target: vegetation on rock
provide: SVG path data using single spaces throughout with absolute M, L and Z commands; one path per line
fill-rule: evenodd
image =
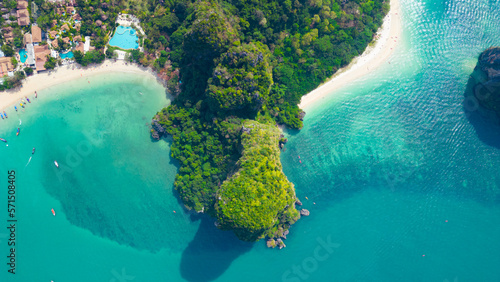
M 247 120 L 243 122 L 243 132 L 241 138 L 241 143 L 243 148 L 241 156 L 237 163 L 238 170 L 222 184 L 217 193 L 217 200 L 216 205 L 217 217 L 220 228 L 233 230 L 240 239 L 248 241 L 254 241 L 263 237 L 274 228 L 283 227 L 287 228 L 299 218 L 299 214 L 295 207 L 295 192 L 292 184 L 283 173 L 279 157 L 280 153 L 278 145 L 281 133 L 278 128 L 272 125 L 264 124 L 255 121 Z
M 217 218 L 220 228 L 233 230 L 239 238 L 250 242 L 267 236 L 273 238 L 286 236 L 287 230 L 300 216 L 294 205 L 296 200 L 293 187 L 282 172 L 279 157 L 280 134 L 274 123 L 281 123 L 293 128 L 301 128 L 304 114 L 297 106 L 302 96 L 310 91 L 364 50 L 373 37 L 389 8 L 388 3 L 381 0 L 342 1 L 338 0 L 306 0 L 284 1 L 262 0 L 252 2 L 237 0 L 207 1 L 172 0 L 149 8 L 141 18 L 148 39 L 144 41 L 145 57 L 152 57 L 147 53 L 155 53 L 153 66 L 169 78 L 169 89 L 181 90 L 173 104 L 159 112 L 153 121 L 152 135 L 159 139 L 164 132 L 173 136 L 172 156 L 180 161 L 180 169 L 175 181 L 175 187 L 186 207 L 205 212 Z M 138 55 L 136 61 L 147 62 Z M 285 244 L 276 240 L 281 248 Z

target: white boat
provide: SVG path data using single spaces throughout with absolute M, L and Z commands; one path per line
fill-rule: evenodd
M 56 162 L 58 161 L 54 161 L 55 166 L 58 168 L 59 166 L 60 165 Z

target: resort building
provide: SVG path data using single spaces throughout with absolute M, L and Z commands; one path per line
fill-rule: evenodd
M 28 5 L 28 1 L 25 1 L 21 0 L 17 2 L 17 9 L 20 10 L 27 9 Z
M 76 21 L 81 21 L 82 20 L 81 16 L 77 13 L 73 14 L 72 18 Z
M 37 46 L 34 46 L 35 59 L 35 63 L 37 72 L 46 70 L 44 66 L 47 60 L 47 56 L 49 56 L 51 55 L 51 51 L 49 50 L 48 45 L 40 46 L 41 45 Z
M 51 44 L 52 48 L 56 49 L 60 48 L 59 47 L 57 39 L 53 40 L 49 43 Z
M 5 43 L 12 43 L 14 38 L 12 31 L 13 30 L 12 27 L 7 27 L 3 29 L 4 33 L 3 35 Z
M 79 42 L 77 46 L 75 48 L 76 51 L 81 51 L 79 52 L 85 53 L 85 44 L 81 42 Z
M 18 9 L 17 12 L 18 24 L 21 26 L 25 26 L 30 24 L 30 22 L 29 13 L 27 9 Z
M 33 25 L 31 26 L 32 42 L 34 43 L 38 43 L 42 42 L 42 29 L 37 26 Z
M 0 57 L 0 77 L 3 77 L 9 75 L 13 75 L 12 71 L 13 73 L 14 68 L 11 62 L 11 57 Z
M 24 45 L 28 44 L 32 44 L 33 43 L 32 40 L 32 35 L 30 33 L 26 33 L 25 35 L 24 33 L 23 40 Z
M 58 31 L 54 30 L 50 31 L 49 30 L 50 39 L 56 39 L 56 37 L 58 33 Z
M 26 44 L 26 52 L 27 58 L 25 64 L 26 64 L 33 68 L 35 67 L 35 58 L 34 45 L 32 44 Z
M 24 34 L 24 38 L 23 40 L 25 45 L 26 57 L 27 55 L 26 61 L 23 63 L 33 68 L 35 68 L 36 64 L 35 57 L 35 51 L 34 46 L 39 45 L 40 42 L 41 44 L 42 38 L 42 32 L 40 27 L 33 25 L 31 27 L 31 33 L 28 33 Z

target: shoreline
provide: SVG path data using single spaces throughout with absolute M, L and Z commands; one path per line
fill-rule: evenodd
M 347 85 L 356 80 L 370 73 L 387 62 L 387 60 L 397 47 L 401 36 L 401 13 L 399 0 L 390 0 L 390 9 L 384 20 L 382 25 L 379 29 L 376 34 L 379 38 L 375 42 L 374 46 L 369 45 L 361 55 L 353 59 L 349 65 L 338 70 L 332 77 L 312 91 L 302 97 L 298 107 L 304 109 L 317 103 L 321 100 L 330 95 L 336 90 Z
M 40 91 L 63 83 L 70 82 L 75 79 L 87 77 L 88 78 L 96 75 L 108 73 L 131 73 L 145 75 L 150 75 L 156 78 L 158 77 L 148 68 L 144 68 L 132 63 L 128 63 L 122 60 L 112 61 L 107 59 L 101 64 L 84 67 L 74 64 L 59 66 L 53 70 L 27 77 L 22 83 L 21 87 L 0 92 L 0 110 L 13 113 L 14 109 L 7 111 L 8 107 L 13 107 L 16 103 L 19 109 L 20 100 L 26 96 L 32 100 L 34 99 L 35 91 Z
M 376 69 L 386 63 L 388 58 L 393 52 L 397 46 L 400 39 L 401 31 L 400 6 L 399 0 L 390 0 L 390 4 L 391 8 L 386 16 L 382 25 L 376 34 L 379 38 L 375 42 L 374 46 L 368 46 L 363 54 L 353 59 L 349 65 L 338 70 L 330 79 L 302 97 L 298 107 L 304 109 L 317 103 L 336 90 L 349 84 L 355 80 L 369 74 Z M 107 59 L 101 64 L 84 67 L 74 64 L 56 67 L 54 70 L 32 75 L 24 80 L 21 87 L 0 92 L 0 110 L 3 111 L 21 101 L 25 96 L 33 98 L 35 92 L 82 77 L 89 77 L 100 74 L 114 72 L 145 74 L 158 78 L 150 68 L 144 68 L 132 63 L 127 63 L 122 60 L 114 61 Z

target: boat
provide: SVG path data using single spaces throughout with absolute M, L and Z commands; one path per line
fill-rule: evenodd
M 54 161 L 55 166 L 58 168 L 59 166 L 60 165 L 56 162 L 58 161 Z
M 5 117 L 5 118 L 9 118 L 8 117 L 5 111 L 3 111 L 3 113 Z
M 56 215 L 54 209 L 51 209 L 51 211 L 54 217 Z
M 20 128 L 18 128 L 16 134 L 16 136 L 18 136 L 20 132 Z
M 7 143 L 7 141 L 5 139 L 1 138 L 0 137 L 0 141 Z
M 36 153 L 35 152 L 35 148 L 32 149 L 32 154 Z

